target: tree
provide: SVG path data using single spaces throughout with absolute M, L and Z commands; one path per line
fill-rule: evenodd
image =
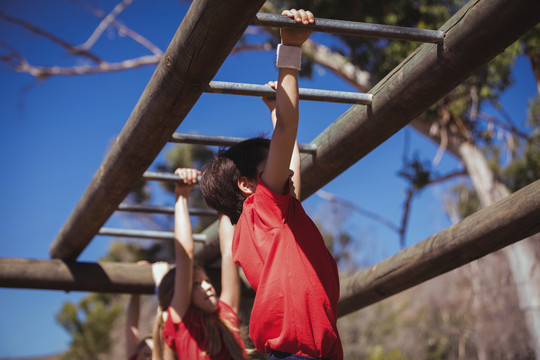
M 526 173 L 529 179 L 539 178 L 529 170 L 536 164 L 535 140 L 527 134 L 523 134 L 506 121 L 499 121 L 482 113 L 482 104 L 491 102 L 497 105 L 497 98 L 510 83 L 510 66 L 516 55 L 522 51 L 520 44 L 516 44 L 504 54 L 452 92 L 411 124 L 420 133 L 425 135 L 440 145 L 441 153 L 447 150 L 459 159 L 471 177 L 477 196 L 484 207 L 508 194 L 498 174 L 503 167 L 492 167 L 491 162 L 500 163 L 497 155 L 502 147 L 509 149 L 515 154 L 528 154 L 520 166 L 506 180 L 521 184 L 529 181 L 518 173 Z M 341 38 L 330 47 L 313 42 L 307 43 L 306 52 L 310 60 L 305 66 L 317 64 L 331 70 L 361 90 L 367 90 L 411 51 L 417 45 L 402 42 Z M 405 1 L 386 2 L 370 1 L 361 3 L 341 2 L 339 7 L 332 1 L 301 2 L 294 2 L 295 7 L 309 7 L 322 17 L 335 18 L 430 28 L 436 28 L 463 4 L 457 1 L 423 1 L 412 3 Z M 29 65 L 22 55 L 14 51 L 2 58 L 20 71 L 25 71 L 40 79 L 55 75 L 54 70 Z M 537 75 L 538 27 L 524 38 L 524 51 L 530 58 Z M 407 160 L 413 168 L 404 167 L 404 175 L 412 180 L 409 200 L 418 190 L 418 180 L 428 174 L 417 166 L 421 161 Z M 124 0 L 101 24 L 115 26 L 115 19 L 130 2 Z M 263 49 L 277 40 L 270 36 L 267 43 L 254 45 L 247 42 L 240 43 L 238 49 Z M 537 259 L 528 257 L 528 264 L 525 268 L 514 268 L 513 274 L 530 274 Z M 266 11 L 277 12 L 279 8 L 291 6 L 287 1 L 267 3 Z M 519 250 L 517 265 L 527 264 L 523 259 L 534 252 L 523 246 L 524 250 Z M 114 66 L 97 66 L 91 71 L 88 66 L 86 72 L 110 71 Z M 78 56 L 92 57 L 88 47 L 75 51 Z M 505 142 L 498 142 L 490 128 L 504 134 Z M 535 281 L 524 281 L 518 277 L 514 282 L 534 285 Z M 62 72 L 75 74 L 85 72 L 74 67 L 69 71 Z M 78 48 L 65 43 L 60 45 L 71 51 Z M 523 149 L 514 145 L 522 141 L 529 145 Z M 404 220 L 411 202 L 406 200 Z M 44 31 L 36 32 L 48 37 Z M 405 222 L 399 229 L 405 230 Z M 104 63 L 95 58 L 97 64 Z M 536 339 L 540 336 L 530 336 Z
M 121 313 L 122 309 L 119 304 L 113 301 L 113 296 L 105 294 L 93 294 L 81 300 L 77 305 L 70 303 L 66 303 L 58 314 L 57 319 L 64 329 L 72 335 L 72 339 L 70 349 L 60 357 L 63 359 L 89 359 L 96 360 L 106 358 L 106 354 L 110 351 L 113 340 L 110 335 L 110 330 Z

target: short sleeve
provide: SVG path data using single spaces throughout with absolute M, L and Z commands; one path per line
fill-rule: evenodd
M 238 321 L 237 314 L 226 302 L 220 301 L 219 304 L 220 312 L 221 316 L 227 320 L 233 325 L 236 327 L 238 326 Z
M 293 197 L 289 194 L 283 195 L 274 192 L 267 187 L 259 176 L 258 183 L 255 194 L 254 206 L 259 216 L 263 218 L 267 225 L 274 227 L 280 226 L 286 221 L 290 207 L 290 202 Z M 278 223 L 273 224 L 274 221 L 278 221 Z
M 179 323 L 174 323 L 171 316 L 169 307 L 167 311 L 168 315 L 163 327 L 162 333 L 164 342 L 170 347 L 175 354 L 177 353 L 177 345 L 175 339 L 177 339 L 180 332 L 187 331 L 184 322 L 189 323 L 191 320 L 192 314 L 191 305 L 184 315 Z

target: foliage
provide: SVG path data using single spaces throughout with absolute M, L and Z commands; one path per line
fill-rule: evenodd
M 403 169 L 398 172 L 398 176 L 405 178 L 411 185 L 414 190 L 420 190 L 429 184 L 432 173 L 431 167 L 429 163 L 425 161 L 421 161 L 416 153 L 412 160 L 404 160 Z
M 524 52 L 530 59 L 537 82 L 538 84 L 540 77 L 540 24 L 538 24 L 526 34 L 524 36 L 522 41 L 524 45 Z
M 537 142 L 532 142 L 526 144 L 523 153 L 521 157 L 515 159 L 503 172 L 503 178 L 505 182 L 513 192 L 540 178 L 540 94 L 534 99 L 529 102 L 528 124 L 533 127 L 532 136 Z
M 101 294 L 95 293 L 84 298 L 76 305 L 69 303 L 65 303 L 62 309 L 57 315 L 57 321 L 72 337 L 70 349 L 59 358 L 62 359 L 69 359 L 94 360 L 106 358 L 106 354 L 110 351 L 113 341 L 110 332 L 115 322 L 122 313 L 122 307 L 117 303 L 113 301 L 114 296 L 107 294 Z
M 535 127 L 536 129 L 533 133 L 533 134 L 536 138 L 540 138 L 540 94 L 534 99 L 530 100 L 529 105 L 528 117 L 527 121 L 529 125 Z
M 381 345 L 377 345 L 375 346 L 370 346 L 367 351 L 368 355 L 367 360 L 406 360 L 406 357 L 402 355 L 400 351 L 396 349 L 392 350 L 386 353 Z
M 450 194 L 454 199 L 452 202 L 456 209 L 457 214 L 459 218 L 464 218 L 474 213 L 480 209 L 480 201 L 475 191 L 469 187 L 466 183 L 463 182 L 458 185 L 454 186 L 450 189 Z
M 317 225 L 323 237 L 326 246 L 333 256 L 337 264 L 339 269 L 349 269 L 358 267 L 352 254 L 354 253 L 351 248 L 353 244 L 351 235 L 343 230 L 336 233 L 328 232 L 320 222 L 316 222 Z
M 108 252 L 101 260 L 107 262 L 115 262 L 134 263 L 138 261 L 145 260 L 150 262 L 154 262 L 159 260 L 170 261 L 170 253 L 167 253 L 159 242 L 155 242 L 148 246 L 141 246 L 139 243 L 115 241 L 110 246 Z
M 414 2 L 402 0 L 389 3 L 373 0 L 360 2 L 347 0 L 338 2 L 328 0 L 311 1 L 302 0 L 298 1 L 271 1 L 278 10 L 292 7 L 310 9 L 319 17 L 371 23 L 431 29 L 437 29 L 455 12 L 466 2 L 460 0 L 448 1 L 423 0 Z M 353 64 L 360 66 L 371 74 L 374 81 L 380 80 L 387 74 L 417 47 L 419 43 L 402 41 L 392 41 L 360 37 L 339 36 L 339 44 L 332 44 L 333 49 L 348 57 Z
M 532 143 L 526 146 L 523 156 L 515 160 L 503 171 L 503 179 L 512 192 L 518 190 L 536 180 L 540 179 L 540 151 L 538 147 Z

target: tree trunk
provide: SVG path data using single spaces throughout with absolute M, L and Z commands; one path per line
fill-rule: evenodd
M 508 262 L 517 292 L 521 310 L 528 328 L 532 346 L 538 359 L 540 359 L 540 286 L 540 272 L 536 264 L 534 246 L 539 240 L 539 236 L 537 235 L 523 240 L 502 250 Z M 510 192 L 507 187 L 496 179 L 480 149 L 472 144 L 465 142 L 459 146 L 459 155 L 466 167 L 483 207 L 488 206 L 508 196 Z

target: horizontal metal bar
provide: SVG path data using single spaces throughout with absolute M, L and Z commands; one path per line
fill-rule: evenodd
M 110 236 L 114 236 L 132 238 L 157 239 L 158 240 L 174 240 L 174 234 L 173 232 L 146 230 L 120 229 L 103 227 L 98 231 L 97 235 Z M 196 242 L 206 242 L 206 235 L 198 234 L 193 234 L 193 240 Z
M 283 15 L 264 13 L 258 13 L 252 25 L 259 26 L 300 28 L 309 29 L 313 31 L 331 33 L 337 34 L 400 40 L 416 41 L 439 44 L 443 43 L 445 35 L 443 31 L 413 28 L 379 24 L 375 24 L 331 19 L 315 18 L 315 23 L 306 25 L 297 23 L 292 19 L 287 16 Z
M 369 105 L 372 103 L 373 98 L 372 94 L 352 92 L 299 88 L 299 96 L 300 100 L 306 100 L 330 102 Z M 275 91 L 270 86 L 264 85 L 215 81 L 211 81 L 205 92 L 209 93 L 230 94 L 237 95 L 275 97 Z
M 196 144 L 200 145 L 217 146 L 231 146 L 243 141 L 247 138 L 234 137 L 215 136 L 192 134 L 178 133 L 172 134 L 171 142 L 177 143 Z M 305 143 L 301 144 L 298 144 L 299 150 L 302 153 L 308 153 L 315 154 L 317 150 L 317 146 L 313 144 L 309 143 Z
M 161 206 L 142 204 L 133 204 L 121 203 L 116 211 L 136 212 L 145 213 L 157 213 L 170 215 L 174 215 L 174 206 Z M 194 208 L 189 208 L 188 210 L 190 215 L 197 216 L 217 216 L 217 211 L 212 209 Z
M 152 180 L 157 181 L 161 181 L 170 182 L 177 183 L 175 182 L 181 183 L 183 182 L 177 175 L 169 173 L 165 173 L 157 172 L 146 171 L 142 176 L 143 180 L 152 181 Z M 199 182 L 201 177 L 201 176 L 199 174 L 198 179 Z

